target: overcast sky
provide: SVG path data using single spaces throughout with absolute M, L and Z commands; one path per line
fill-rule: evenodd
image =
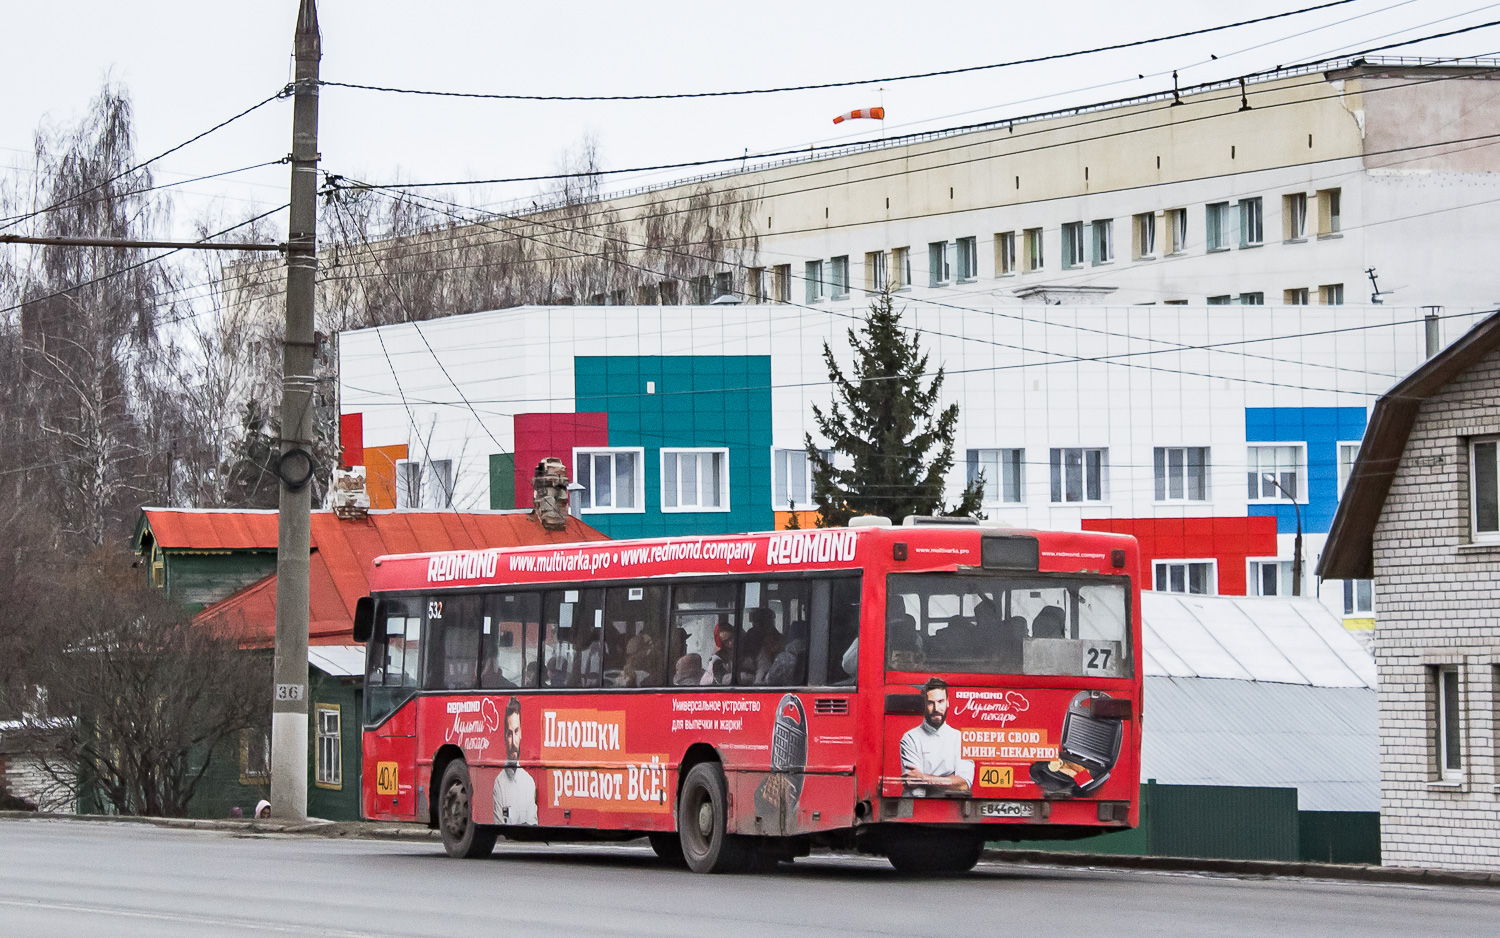
M 437 90 L 549 94 L 671 93 L 861 79 L 992 63 L 1163 35 L 1313 5 L 1315 0 L 991 2 L 757 2 L 509 3 L 450 0 L 322 0 L 323 79 Z M 1169 89 L 1175 67 L 1184 85 L 1500 19 L 1500 4 L 1449 0 L 1358 0 L 1342 6 L 1241 29 L 1053 63 L 872 86 L 702 101 L 554 103 L 449 100 L 332 88 L 322 91 L 320 147 L 325 170 L 380 182 L 490 178 L 554 172 L 563 153 L 589 134 L 598 140 L 606 168 L 622 168 L 878 137 L 876 122 L 830 123 L 838 112 L 884 103 L 887 135 L 1036 112 L 1059 106 Z M 135 104 L 140 156 L 162 152 L 276 91 L 289 80 L 296 1 L 69 0 L 7 4 L 0 56 L 6 103 L 0 109 L 0 166 L 24 183 L 37 127 L 75 121 L 107 78 L 126 86 Z M 277 159 L 289 150 L 291 105 L 282 100 L 157 163 L 158 181 L 167 182 Z M 173 227 L 186 235 L 196 214 L 213 209 L 233 219 L 286 201 L 287 170 L 282 166 L 182 187 Z M 1437 55 L 1500 55 L 1500 26 L 1386 53 Z M 531 185 L 477 189 L 468 199 L 489 202 L 534 191 Z M 655 174 L 611 181 L 615 187 L 672 178 Z

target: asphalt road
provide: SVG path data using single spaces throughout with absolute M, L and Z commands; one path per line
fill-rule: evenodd
M 727 877 L 702 877 L 662 866 L 645 847 L 505 846 L 487 861 L 452 861 L 436 845 L 174 830 L 115 823 L 0 820 L 0 935 L 10 938 L 73 936 L 360 936 L 654 936 L 961 936 L 1319 936 L 1495 935 L 1500 915 L 1500 889 L 1338 883 L 983 864 L 967 877 L 905 880 L 874 858 L 813 856 L 775 873 Z

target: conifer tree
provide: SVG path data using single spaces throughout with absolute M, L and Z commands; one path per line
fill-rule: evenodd
M 861 329 L 847 333 L 855 356 L 851 372 L 846 375 L 825 341 L 824 357 L 835 394 L 827 412 L 815 404 L 812 412 L 820 432 L 845 459 L 848 468 L 836 468 L 832 454 L 816 447 L 810 435 L 805 435 L 806 451 L 813 467 L 814 493 L 819 527 L 840 527 L 853 515 L 882 515 L 897 521 L 909 515 L 944 515 L 978 517 L 983 479 L 967 485 L 953 508 L 944 512 L 944 484 L 954 464 L 953 449 L 959 410 L 957 402 L 937 411 L 944 375 L 942 367 L 927 381 L 928 356 L 922 352 L 918 336 L 902 330 L 900 314 L 888 289 L 874 299 Z

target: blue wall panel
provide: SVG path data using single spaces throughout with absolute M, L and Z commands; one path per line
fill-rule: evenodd
M 609 441 L 612 446 L 644 448 L 644 513 L 584 513 L 585 521 L 614 538 L 727 533 L 771 529 L 774 525 L 771 486 L 771 366 L 769 356 L 581 356 L 574 359 L 576 409 L 580 412 L 604 412 L 609 414 Z M 661 512 L 661 449 L 665 447 L 728 447 L 730 510 L 726 512 Z M 648 394 L 648 382 L 654 382 L 654 390 Z
M 1303 530 L 1309 533 L 1325 533 L 1329 531 L 1338 501 L 1338 443 L 1361 441 L 1368 413 L 1364 407 L 1323 408 L 1246 408 L 1246 441 L 1251 444 L 1259 442 L 1305 443 L 1307 448 L 1307 487 L 1308 503 L 1302 506 Z M 1291 504 L 1253 504 L 1247 507 L 1249 516 L 1275 516 L 1279 533 L 1293 533 L 1296 529 L 1295 512 Z

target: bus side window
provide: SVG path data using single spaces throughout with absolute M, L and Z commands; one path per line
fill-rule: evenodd
M 467 690 L 477 687 L 481 608 L 482 598 L 476 594 L 429 598 L 425 605 L 427 624 L 426 642 L 427 656 L 424 688 Z
M 832 686 L 853 686 L 857 676 L 861 581 L 859 577 L 842 577 L 828 581 L 829 593 L 826 637 L 825 635 L 826 667 L 822 670 L 813 672 L 812 681 Z
M 669 629 L 669 659 L 672 663 L 671 681 L 675 685 L 726 685 L 731 684 L 739 586 L 733 582 L 675 586 L 672 593 L 672 617 Z
M 404 598 L 381 599 L 377 609 L 374 629 L 367 651 L 367 664 L 364 697 L 366 723 L 378 723 L 391 713 L 408 695 L 408 688 L 415 688 L 420 645 L 419 639 L 422 622 L 419 600 Z
M 543 687 L 575 687 L 596 688 L 600 686 L 602 659 L 603 589 L 550 590 L 544 595 L 541 661 L 541 682 Z
M 536 688 L 539 683 L 538 651 L 541 593 L 497 593 L 486 596 L 480 623 L 480 686 L 487 689 Z
M 804 579 L 744 583 L 744 615 L 736 645 L 738 686 L 801 686 L 806 684 L 810 625 L 813 615 L 812 593 L 815 584 Z
M 606 592 L 604 624 L 603 687 L 660 687 L 664 682 L 666 623 L 666 587 L 658 585 L 610 587 Z

